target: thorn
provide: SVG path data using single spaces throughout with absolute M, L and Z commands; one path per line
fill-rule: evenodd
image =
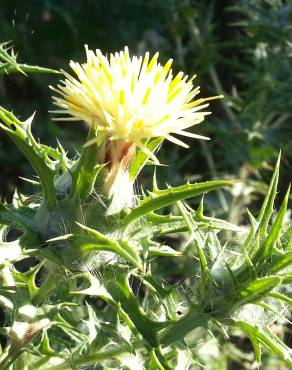
M 35 116 L 36 112 L 35 110 L 34 112 L 27 120 L 23 121 L 23 124 L 29 127 L 30 129 L 31 125 L 31 124 Z
M 203 216 L 204 206 L 203 202 L 204 198 L 204 196 L 202 196 L 198 209 L 196 211 L 196 216 L 199 216 L 197 217 L 202 218 Z
M 153 191 L 155 192 L 159 191 L 159 189 L 157 183 L 156 168 L 154 169 L 153 180 Z
M 58 237 L 53 238 L 46 240 L 46 243 L 49 243 L 62 240 L 66 240 L 72 237 L 73 236 L 75 235 L 73 234 L 64 234 L 66 235 L 62 235 Z

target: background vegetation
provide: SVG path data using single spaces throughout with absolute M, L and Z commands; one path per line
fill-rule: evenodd
M 30 0 L 25 2 L 20 0 L 1 0 L 0 27 L 1 42 L 12 40 L 19 55 L 18 60 L 32 64 L 58 69 L 63 68 L 68 70 L 69 59 L 80 61 L 84 60 L 84 44 L 107 51 L 117 51 L 128 45 L 132 53 L 141 54 L 147 50 L 160 52 L 162 61 L 173 57 L 175 69 L 198 74 L 197 82 L 201 87 L 203 96 L 222 93 L 226 96 L 223 100 L 212 103 L 213 115 L 202 125 L 196 128 L 196 132 L 208 135 L 213 139 L 208 143 L 190 140 L 191 151 L 165 144 L 159 156 L 161 162 L 172 166 L 158 168 L 158 182 L 179 185 L 186 179 L 239 178 L 244 180 L 231 192 L 219 192 L 206 200 L 207 209 L 218 210 L 216 215 L 228 217 L 229 221 L 245 225 L 246 219 L 245 206 L 257 210 L 280 149 L 282 153 L 280 192 L 284 191 L 291 180 L 292 143 L 291 139 L 292 77 L 292 1 L 268 0 L 219 1 L 165 0 L 144 1 L 140 0 Z M 35 134 L 45 143 L 55 146 L 57 136 L 68 151 L 73 155 L 84 140 L 86 129 L 82 125 L 70 124 L 57 125 L 52 122 L 47 110 L 52 108 L 50 91 L 47 85 L 56 83 L 58 76 L 48 75 L 36 75 L 29 78 L 14 74 L 0 80 L 0 94 L 1 104 L 23 119 L 36 112 L 36 123 L 33 128 Z M 30 177 L 30 167 L 1 131 L 0 169 L 0 188 L 2 197 L 10 199 L 16 187 L 25 192 L 31 191 L 30 185 L 24 183 L 18 176 Z M 225 366 L 238 368 L 234 361 L 240 359 L 242 368 L 249 368 L 251 355 L 248 341 L 234 333 L 233 345 L 229 344 L 214 362 L 210 362 L 210 369 L 221 369 Z M 265 356 L 263 369 L 286 369 L 282 363 L 270 356 Z M 290 327 L 278 325 L 274 330 L 282 332 L 287 344 L 291 344 Z M 173 279 L 179 279 L 182 273 L 180 266 L 174 266 Z M 148 183 L 147 171 L 141 182 Z

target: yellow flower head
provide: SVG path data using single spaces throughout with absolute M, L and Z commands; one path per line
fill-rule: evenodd
M 62 109 L 54 111 L 65 116 L 55 119 L 66 121 L 84 120 L 90 125 L 95 125 L 99 132 L 110 140 L 121 140 L 139 147 L 144 150 L 143 139 L 158 137 L 163 137 L 179 145 L 186 147 L 188 146 L 175 136 L 179 135 L 197 138 L 205 138 L 185 130 L 203 121 L 205 116 L 211 112 L 202 112 L 208 105 L 207 100 L 218 98 L 219 96 L 195 99 L 199 92 L 199 87 L 194 87 L 192 82 L 196 76 L 189 78 L 181 72 L 174 76 L 171 69 L 172 59 L 164 65 L 158 64 L 158 52 L 150 59 L 148 51 L 144 57 L 129 56 L 129 52 L 127 47 L 121 52 L 104 56 L 100 50 L 92 51 L 86 47 L 87 62 L 82 64 L 71 61 L 70 65 L 78 78 L 74 77 L 63 71 L 66 79 L 56 88 L 51 88 L 62 96 L 53 98 L 54 104 Z M 90 142 L 98 141 L 94 139 Z

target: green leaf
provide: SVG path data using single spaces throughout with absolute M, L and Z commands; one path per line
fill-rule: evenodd
M 95 230 L 85 226 L 76 222 L 77 225 L 83 230 L 84 234 L 70 234 L 55 238 L 47 241 L 49 243 L 58 241 L 67 240 L 71 242 L 74 248 L 68 249 L 68 253 L 67 257 L 73 261 L 76 259 L 76 253 L 80 255 L 90 253 L 96 251 L 110 251 L 115 253 L 119 255 L 129 262 L 134 266 L 143 271 L 142 263 L 139 255 L 136 250 L 134 246 L 131 246 L 129 242 L 124 240 L 114 240 Z
M 130 231 L 131 238 L 136 239 L 140 239 L 145 237 L 154 236 L 159 236 L 176 233 L 185 232 L 189 230 L 184 220 L 181 221 L 165 223 L 156 225 L 154 224 L 148 224 L 147 228 L 143 227 L 135 228 Z M 199 230 L 206 231 L 210 230 L 210 229 L 219 231 L 222 230 L 238 232 L 240 230 L 237 226 L 219 219 L 211 219 L 211 217 L 209 222 L 197 222 L 196 225 Z
M 290 305 L 292 305 L 292 299 L 283 294 L 274 292 L 270 292 L 272 293 L 269 293 L 269 297 L 275 298 L 276 299 L 280 301 L 282 301 Z
M 244 253 L 248 253 L 248 249 L 250 249 L 251 245 L 255 242 L 257 227 L 258 227 L 258 223 L 257 221 L 248 209 L 247 210 L 247 215 L 249 219 L 250 229 L 250 231 L 242 247 L 242 249 L 246 252 Z
M 271 269 L 272 273 L 275 273 L 280 271 L 291 265 L 292 265 L 292 251 L 291 251 L 279 256 L 273 256 L 271 263 Z
M 254 335 L 250 334 L 248 336 L 250 340 L 254 350 L 255 355 L 255 359 L 256 359 L 258 365 L 260 365 L 261 359 L 261 348 L 260 343 Z
M 291 271 L 289 271 L 291 272 L 286 275 L 280 275 L 282 279 L 282 285 L 288 285 L 292 284 L 292 275 Z
M 172 288 L 165 288 L 162 284 L 161 286 L 161 282 L 156 281 L 150 273 L 147 273 L 143 275 L 143 282 L 145 282 L 152 290 L 154 289 L 162 299 L 166 298 L 167 297 L 171 294 L 172 290 Z
M 12 205 L 6 205 L 1 202 L 0 203 L 0 224 L 3 224 L 11 226 L 18 226 L 23 230 L 31 230 L 33 217 L 35 216 L 36 212 L 34 209 L 27 207 L 23 207 L 17 208 Z
M 137 298 L 133 293 L 129 285 L 129 272 L 121 270 L 119 273 L 117 270 L 113 277 L 112 271 L 108 271 L 109 275 L 105 282 L 105 286 L 108 291 L 115 300 L 115 301 L 119 303 L 124 311 L 133 323 L 138 331 L 142 336 L 145 341 L 153 348 L 157 348 L 159 344 L 158 340 L 157 333 L 161 328 L 165 327 L 166 323 L 164 322 L 158 322 L 150 320 L 147 315 L 139 304 Z
M 42 186 L 47 207 L 52 208 L 56 207 L 58 202 L 57 201 L 53 178 L 54 176 L 54 171 L 46 164 L 46 154 L 41 145 L 36 141 L 31 133 L 31 124 L 33 117 L 32 115 L 27 121 L 23 122 L 19 121 L 13 114 L 2 107 L 0 107 L 0 119 L 4 124 L 0 123 L 0 128 L 2 128 L 22 152 L 34 168 L 38 175 Z
M 150 223 L 150 228 L 152 225 L 154 229 L 155 225 L 158 229 L 160 227 L 162 230 L 159 234 L 167 233 L 171 233 L 172 229 L 175 233 L 177 228 L 180 231 L 187 231 L 188 229 L 182 216 L 173 216 L 172 214 L 166 215 L 161 215 L 151 212 L 145 216 L 146 220 Z M 201 213 L 196 211 L 190 210 L 190 215 L 193 220 L 196 221 L 196 224 L 199 229 L 210 229 L 240 232 L 242 231 L 242 228 L 236 225 L 226 221 L 213 217 L 209 217 L 205 216 Z M 163 230 L 171 230 L 168 232 L 164 232 Z
M 233 300 L 236 306 L 239 306 L 254 302 L 265 297 L 269 292 L 277 286 L 281 284 L 282 280 L 280 276 L 271 276 L 255 280 L 249 283 L 245 286 L 238 292 L 237 291 L 235 297 Z
M 36 276 L 39 271 L 44 264 L 44 260 L 32 268 L 31 268 L 26 272 L 25 273 L 21 273 L 17 271 L 14 271 L 13 274 L 18 280 L 24 282 L 28 288 L 29 292 L 31 298 L 34 297 L 37 292 L 40 288 L 37 287 L 36 282 Z
M 205 243 L 199 232 L 197 230 L 197 226 L 194 222 L 192 218 L 190 216 L 182 202 L 178 202 L 178 207 L 187 225 L 189 233 L 190 233 L 190 240 L 192 240 L 196 248 L 197 252 L 200 262 L 203 278 L 202 276 L 203 285 L 207 284 L 210 278 L 210 272 L 208 266 L 206 257 L 203 250 L 205 245 Z M 206 288 L 205 285 L 204 288 Z
M 5 65 L 10 66 L 20 73 L 21 73 L 25 75 L 25 73 L 18 64 L 16 60 L 16 54 L 15 54 L 11 45 L 10 42 L 5 42 L 0 44 L 0 61 Z M 2 67 L 1 63 L 0 66 L 1 67 Z M 0 74 L 4 74 L 2 73 L 4 72 L 0 73 Z M 9 52 L 10 50 L 10 54 Z M 1 68 L 0 70 L 1 72 Z
M 170 205 L 178 201 L 182 200 L 206 193 L 210 191 L 219 189 L 225 186 L 229 186 L 235 183 L 237 181 L 227 180 L 218 180 L 216 181 L 211 181 L 193 184 L 188 184 L 174 188 L 170 187 L 166 189 L 162 190 L 155 190 L 147 197 L 142 200 L 137 207 L 133 209 L 126 215 L 122 221 L 122 226 L 127 226 L 136 220 L 146 215 L 151 212 Z
M 0 61 L 3 63 L 0 63 L 0 75 L 3 75 L 13 73 L 21 73 L 25 75 L 32 73 L 62 73 L 52 69 L 36 66 L 32 66 L 25 64 L 21 64 L 17 62 L 17 56 L 14 52 L 10 42 L 0 43 Z
M 282 312 L 275 309 L 275 308 L 268 304 L 262 301 L 258 302 L 255 302 L 255 306 L 256 305 L 262 308 L 267 311 L 270 311 L 273 315 L 273 316 L 277 317 L 277 316 L 282 320 L 287 323 L 292 324 L 292 322 L 281 313 Z
M 87 146 L 84 146 L 81 154 L 76 166 L 71 170 L 72 176 L 72 185 L 70 194 L 70 198 L 78 202 L 87 198 L 94 188 L 97 176 L 104 167 L 104 165 L 99 165 L 98 162 L 99 147 L 97 142 Z M 88 133 L 87 141 L 89 141 L 96 137 L 96 128 L 92 125 Z
M 289 187 L 285 197 L 278 214 L 272 227 L 267 237 L 263 243 L 252 258 L 252 263 L 256 266 L 262 267 L 264 261 L 271 259 L 272 251 L 278 240 L 280 236 L 282 229 L 283 222 L 285 214 L 286 214 L 290 191 L 290 187 Z
M 59 74 L 62 72 L 53 69 L 36 66 L 26 65 L 28 64 L 21 64 L 17 63 L 16 65 L 13 65 L 9 63 L 5 63 L 1 65 L 0 66 L 0 75 L 4 75 L 13 73 L 32 74 L 48 73 L 49 74 Z
M 193 306 L 185 316 L 181 319 L 175 322 L 171 325 L 169 330 L 163 336 L 160 341 L 163 345 L 168 346 L 173 344 L 177 341 L 183 342 L 186 335 L 193 330 L 199 327 L 207 328 L 207 324 L 209 319 L 209 315 L 203 312 L 201 307 L 197 306 Z
M 275 353 L 283 360 L 287 363 L 288 366 L 292 367 L 291 349 L 267 328 L 263 329 L 249 324 L 243 321 L 233 321 L 233 325 L 241 329 L 250 337 L 252 337 L 258 341 L 266 347 Z
M 266 233 L 267 229 L 271 216 L 273 212 L 274 201 L 277 193 L 277 188 L 279 175 L 280 157 L 280 153 L 279 155 L 269 187 L 267 192 L 259 214 L 257 220 L 255 220 L 248 210 L 250 220 L 252 226 L 249 234 L 243 246 L 244 249 L 250 249 L 254 246 L 255 240 L 259 235 L 264 238 L 266 237 Z
M 277 193 L 277 189 L 279 176 L 279 169 L 280 165 L 281 153 L 279 153 L 278 159 L 276 164 L 272 178 L 270 183 L 269 188 L 262 206 L 259 215 L 257 219 L 261 233 L 262 236 L 265 236 L 271 216 L 273 212 L 274 201 Z

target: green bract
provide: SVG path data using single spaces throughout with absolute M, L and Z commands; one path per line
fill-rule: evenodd
M 16 193 L 11 204 L 0 203 L 1 240 L 0 245 L 0 302 L 5 318 L 1 333 L 5 338 L 0 359 L 0 369 L 115 369 L 193 369 L 200 360 L 198 349 L 201 342 L 211 336 L 220 339 L 235 328 L 244 332 L 251 339 L 258 364 L 261 359 L 261 347 L 265 347 L 277 354 L 288 366 L 292 366 L 291 351 L 269 328 L 278 317 L 285 315 L 285 307 L 292 302 L 285 294 L 285 286 L 291 284 L 292 244 L 292 226 L 283 225 L 289 195 L 288 191 L 277 213 L 274 208 L 279 172 L 278 162 L 261 210 L 257 217 L 250 215 L 249 233 L 245 237 L 241 228 L 226 221 L 204 215 L 202 201 L 196 210 L 191 209 L 184 201 L 233 184 L 233 180 L 218 180 L 158 189 L 154 178 L 152 190 L 142 196 L 134 195 L 133 207 L 124 207 L 116 213 L 107 212 L 113 201 L 118 202 L 119 197 L 107 198 L 101 191 L 105 175 L 105 165 L 98 162 L 100 146 L 98 142 L 84 148 L 77 161 L 70 159 L 60 144 L 55 149 L 39 143 L 30 132 L 33 117 L 23 122 L 1 106 L 0 111 L 1 127 L 30 162 L 36 172 L 42 190 L 28 197 Z M 49 70 L 17 64 L 15 59 L 2 44 L 0 69 L 9 72 L 55 72 Z M 183 281 L 165 283 L 171 272 L 159 270 L 159 264 L 171 269 L 171 263 L 190 269 L 189 277 Z M 144 152 L 137 152 L 129 170 L 129 179 L 134 182 L 148 159 Z M 7 241 L 6 234 L 13 229 L 19 230 L 22 235 L 12 242 Z M 161 139 L 152 139 L 144 144 L 153 152 L 161 143 Z M 178 237 L 177 246 L 169 247 L 162 241 L 172 235 Z M 28 260 L 31 267 L 21 273 L 16 267 Z M 89 140 L 97 134 L 92 128 L 88 135 Z M 232 235 L 225 243 L 222 234 Z

